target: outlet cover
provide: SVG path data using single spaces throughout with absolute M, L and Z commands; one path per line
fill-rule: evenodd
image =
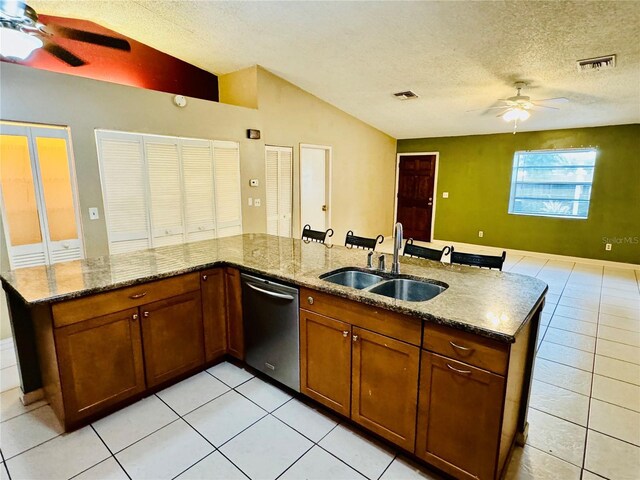
M 443 192 L 442 195 L 443 198 L 449 198 L 449 192 Z
M 99 213 L 98 208 L 94 207 L 90 207 L 92 208 L 89 208 L 89 217 L 91 220 L 95 220 L 99 219 Z
M 481 230 L 479 231 L 478 232 L 478 237 L 482 238 L 484 236 L 484 232 Z
M 256 207 L 260 207 L 261 205 L 261 200 L 259 198 L 255 198 L 257 199 L 254 199 L 254 206 Z
M 612 245 L 611 243 L 607 243 L 605 246 L 605 250 L 607 251 L 611 251 L 612 249 Z

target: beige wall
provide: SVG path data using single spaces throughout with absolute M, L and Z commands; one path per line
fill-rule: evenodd
M 221 78 L 221 97 L 230 103 L 253 106 L 257 102 L 259 110 L 189 98 L 187 107 L 180 109 L 172 103 L 172 94 L 141 89 L 44 71 L 6 63 L 0 63 L 0 119 L 69 126 L 75 160 L 85 248 L 88 257 L 108 254 L 108 248 L 95 140 L 95 128 L 234 141 L 240 141 L 243 212 L 243 228 L 245 232 L 264 232 L 266 228 L 264 181 L 264 144 L 294 147 L 295 175 L 296 180 L 300 142 L 333 146 L 333 226 L 336 231 L 336 242 L 340 242 L 349 228 L 366 235 L 391 233 L 393 214 L 393 196 L 396 141 L 388 136 L 259 67 L 255 67 Z M 0 339 L 10 335 L 5 309 L 0 305 Z M 0 259 L 3 269 L 8 268 L 6 244 L 0 227 Z M 262 140 L 246 140 L 246 132 L 248 128 L 261 129 Z M 294 234 L 299 232 L 297 189 L 294 204 Z M 100 220 L 88 220 L 88 207 L 99 207 Z M 261 207 L 247 207 L 247 197 L 263 199 Z M 260 187 L 249 187 L 250 178 L 260 179 Z
M 392 231 L 394 201 L 396 140 L 282 79 L 272 74 L 263 68 L 257 67 L 258 92 L 260 117 L 264 126 L 263 138 L 268 145 L 292 146 L 294 150 L 294 192 L 293 229 L 294 235 L 299 235 L 299 143 L 332 146 L 332 171 L 331 226 L 335 230 L 334 243 L 342 243 L 347 230 L 352 229 L 358 234 L 367 236 L 390 235 Z

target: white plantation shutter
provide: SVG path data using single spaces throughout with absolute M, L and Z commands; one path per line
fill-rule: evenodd
M 179 149 L 177 139 L 157 137 L 145 137 L 144 141 L 148 172 L 149 188 L 149 195 L 152 231 L 152 246 L 158 246 L 183 243 L 183 199 Z
M 267 232 L 269 234 L 291 237 L 292 199 L 292 183 L 293 155 L 292 148 L 288 147 L 283 147 L 265 146 L 265 160 Z
M 278 162 L 278 150 L 274 147 L 267 146 L 265 149 L 265 167 L 266 206 L 267 228 L 267 234 L 278 235 Z
M 217 224 L 217 233 L 219 237 L 231 236 L 242 233 L 241 192 L 239 153 L 239 146 L 237 142 L 219 141 L 213 141 L 214 157 L 215 205 Z
M 138 135 L 98 131 L 97 135 L 98 151 L 100 163 L 105 213 L 108 235 L 110 253 L 120 253 L 149 248 L 150 242 L 146 195 L 146 179 L 143 144 L 142 137 Z
M 213 156 L 211 141 L 184 139 L 180 141 L 184 184 L 185 212 L 186 241 L 194 241 L 215 238 L 214 182 L 213 177 Z
M 278 229 L 278 235 L 283 236 L 290 237 L 292 228 L 291 222 L 292 214 L 292 182 L 293 156 L 291 148 L 280 148 L 279 175 L 279 186 L 278 209 L 279 218 Z

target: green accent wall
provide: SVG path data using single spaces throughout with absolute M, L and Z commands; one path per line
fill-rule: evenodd
M 434 238 L 444 240 L 588 258 L 640 264 L 640 124 L 518 133 L 398 140 L 398 153 L 419 152 L 439 152 L 436 213 Z M 589 214 L 586 220 L 513 215 L 508 214 L 509 198 L 514 152 L 522 150 L 560 149 L 586 147 L 597 147 L 598 154 L 596 161 Z M 614 244 L 611 251 L 605 251 L 606 242 Z M 449 192 L 449 199 L 442 198 L 442 192 Z M 484 231 L 484 238 L 478 238 L 478 230 Z

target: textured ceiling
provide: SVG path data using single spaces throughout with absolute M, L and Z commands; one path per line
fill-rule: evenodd
M 534 99 L 563 96 L 571 100 L 558 111 L 536 112 L 518 128 L 524 131 L 640 122 L 640 2 L 636 1 L 518 1 L 326 2 L 106 1 L 35 0 L 29 2 L 39 13 L 88 19 L 219 75 L 257 64 L 396 138 L 406 138 L 508 132 L 513 128 L 490 111 L 481 110 L 495 105 L 496 99 L 514 95 L 513 83 L 521 79 L 532 86 L 523 92 Z M 578 74 L 575 60 L 614 53 L 618 55 L 616 69 Z M 391 93 L 411 89 L 421 97 L 415 100 L 399 101 Z

